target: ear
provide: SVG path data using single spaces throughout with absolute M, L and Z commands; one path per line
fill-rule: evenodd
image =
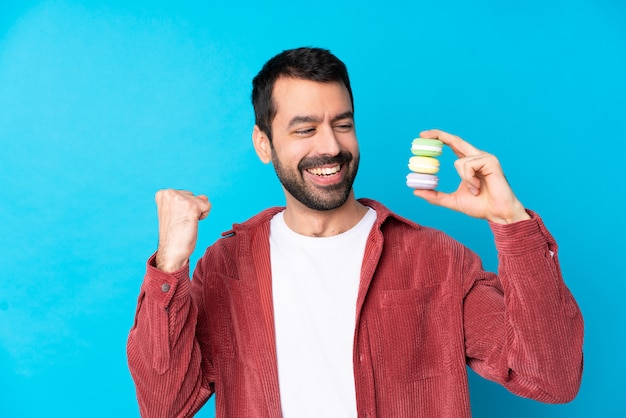
M 255 125 L 253 130 L 252 137 L 254 147 L 257 154 L 261 161 L 266 164 L 270 163 L 272 159 L 272 154 L 270 141 L 267 135 L 256 125 Z

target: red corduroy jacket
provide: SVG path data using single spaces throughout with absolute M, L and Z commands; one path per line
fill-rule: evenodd
M 445 234 L 398 217 L 377 202 L 361 198 L 361 202 L 375 209 L 378 217 L 366 244 L 357 302 L 353 360 L 358 413 L 360 417 L 469 417 L 470 413 L 466 364 L 486 378 L 501 384 L 515 394 L 545 402 L 568 402 L 576 396 L 582 375 L 583 320 L 577 304 L 561 278 L 555 242 L 537 215 L 529 211 L 533 219 L 508 225 L 491 224 L 499 257 L 499 275 L 483 271 L 478 256 Z M 272 208 L 235 227 L 209 248 L 198 263 L 190 282 L 188 267 L 169 275 L 153 267 L 154 255 L 149 261 L 127 347 L 129 367 L 135 382 L 141 414 L 145 417 L 189 417 L 215 392 L 217 417 L 281 417 L 280 394 L 277 370 L 272 303 L 269 232 L 269 219 L 282 208 Z

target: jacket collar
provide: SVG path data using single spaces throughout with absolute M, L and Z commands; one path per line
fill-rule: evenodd
M 266 209 L 244 222 L 234 224 L 231 230 L 222 233 L 222 236 L 227 236 L 246 231 L 253 231 L 265 223 L 268 222 L 278 213 L 286 209 L 284 206 L 275 206 Z M 378 230 L 388 218 L 394 218 L 413 225 L 415 224 L 395 214 L 382 204 L 374 200 L 366 198 L 361 198 L 357 200 L 364 205 L 376 210 L 377 217 L 375 225 Z

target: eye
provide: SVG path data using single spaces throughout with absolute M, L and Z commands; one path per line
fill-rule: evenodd
M 295 131 L 295 134 L 299 136 L 306 136 L 312 134 L 315 130 L 315 128 L 302 128 L 304 129 L 299 129 Z
M 335 130 L 339 131 L 340 132 L 349 132 L 353 130 L 354 126 L 354 124 L 350 122 L 345 122 L 335 125 Z

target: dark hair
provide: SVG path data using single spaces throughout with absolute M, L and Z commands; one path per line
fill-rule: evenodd
M 271 124 L 276 114 L 276 109 L 272 99 L 272 95 L 275 82 L 281 77 L 289 77 L 320 82 L 338 82 L 343 84 L 348 91 L 352 105 L 354 110 L 354 102 L 347 69 L 344 63 L 326 49 L 306 47 L 286 50 L 268 60 L 253 80 L 252 101 L 255 113 L 255 122 L 259 129 L 265 133 L 271 141 Z

